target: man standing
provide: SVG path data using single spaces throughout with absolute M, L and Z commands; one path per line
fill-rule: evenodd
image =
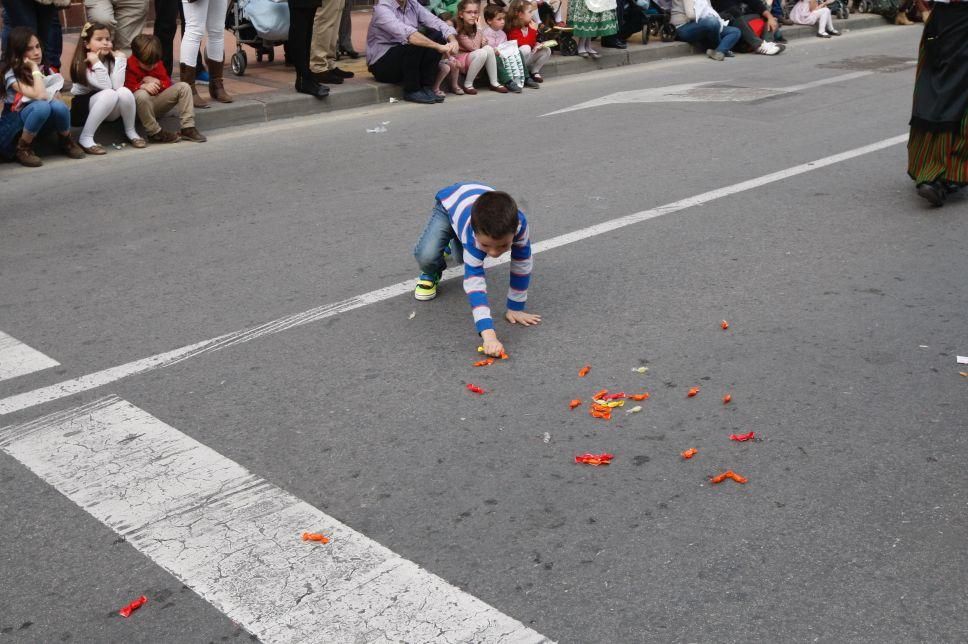
M 917 193 L 935 206 L 943 206 L 949 194 L 968 184 L 968 69 L 968 2 L 957 2 L 949 0 L 937 0 L 925 25 L 920 47 L 908 146 L 908 175 L 917 182 Z
M 343 70 L 336 66 L 336 60 L 339 35 L 339 28 L 345 0 L 322 0 L 322 4 L 316 12 L 312 28 L 312 36 L 309 61 L 309 69 L 316 82 L 334 84 L 342 84 L 345 79 L 353 77 L 355 73 Z
M 142 32 L 146 24 L 148 13 L 148 0 L 84 0 L 85 11 L 88 21 L 101 23 L 112 28 L 114 34 L 113 41 L 114 48 L 122 51 L 127 55 L 131 55 L 130 44 L 134 37 Z
M 320 0 L 287 0 L 290 12 L 290 23 L 288 40 L 289 54 L 296 70 L 296 77 L 295 88 L 297 92 L 308 94 L 320 99 L 329 95 L 329 88 L 320 84 L 314 77 L 310 70 L 310 49 L 313 36 L 314 20 L 320 9 Z M 331 3 L 337 0 L 326 0 Z

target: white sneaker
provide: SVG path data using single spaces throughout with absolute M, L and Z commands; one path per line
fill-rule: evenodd
M 763 40 L 761 44 L 756 51 L 757 54 L 768 55 L 776 55 L 784 51 L 777 44 Z

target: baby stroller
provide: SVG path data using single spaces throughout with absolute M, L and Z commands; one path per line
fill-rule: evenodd
M 247 67 L 247 57 L 242 45 L 248 45 L 256 51 L 256 60 L 261 63 L 264 57 L 270 62 L 274 61 L 275 54 L 274 47 L 279 44 L 284 44 L 288 37 L 289 25 L 289 13 L 288 4 L 271 0 L 230 0 L 226 17 L 226 28 L 236 36 L 236 53 L 231 56 L 231 67 L 234 74 L 242 77 Z
M 543 42 L 554 42 L 550 49 L 557 49 L 562 56 L 575 56 L 578 52 L 578 45 L 573 36 L 573 28 L 558 24 L 556 20 L 556 10 L 547 2 L 542 2 L 538 7 L 538 41 Z
M 675 28 L 670 22 L 670 12 L 659 3 L 653 0 L 635 0 L 627 4 L 625 15 L 626 32 L 628 31 L 627 37 L 636 31 L 642 30 L 643 44 L 648 44 L 649 37 L 659 37 L 662 42 L 670 42 L 675 40 Z

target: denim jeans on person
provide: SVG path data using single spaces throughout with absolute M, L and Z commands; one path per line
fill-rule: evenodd
M 451 225 L 450 216 L 438 200 L 427 224 L 414 249 L 414 255 L 422 273 L 438 276 L 445 270 L 446 264 L 443 254 L 446 247 L 451 244 L 455 256 L 458 262 L 463 262 L 463 250 L 460 242 Z
M 4 0 L 4 6 L 0 8 L 0 18 L 3 24 L 0 34 L 3 49 L 6 49 L 10 31 L 16 26 L 27 26 L 36 33 L 41 41 L 45 63 L 60 70 L 63 46 L 62 29 L 59 17 L 59 9 L 50 5 L 42 5 L 31 0 Z M 41 31 L 46 26 L 46 34 Z
M 70 131 L 70 112 L 65 103 L 59 100 L 52 101 L 32 101 L 25 105 L 20 111 L 24 131 L 35 135 L 46 129 L 60 133 Z
M 688 43 L 701 45 L 706 49 L 714 49 L 723 53 L 732 49 L 739 40 L 741 35 L 739 29 L 729 26 L 722 27 L 719 19 L 712 16 L 707 16 L 701 20 L 684 24 L 676 28 L 676 39 Z

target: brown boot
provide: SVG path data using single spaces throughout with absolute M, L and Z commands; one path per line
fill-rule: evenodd
M 27 142 L 22 139 L 18 140 L 16 147 L 15 157 L 18 162 L 27 167 L 39 167 L 43 165 L 42 161 L 39 156 L 36 155 L 32 149 L 32 142 Z
M 225 90 L 223 77 L 224 61 L 218 59 L 218 61 L 206 58 L 206 63 L 209 74 L 209 92 L 212 99 L 222 103 L 231 103 L 235 99 Z
M 193 100 L 193 104 L 196 109 L 202 109 L 210 107 L 207 101 L 201 97 L 197 90 L 195 81 L 196 77 L 196 68 L 180 63 L 180 80 L 190 86 Z
M 909 20 L 905 12 L 899 11 L 896 17 L 895 22 L 896 25 L 913 25 L 914 23 Z
M 85 157 L 85 154 L 79 145 L 75 142 L 70 134 L 58 134 L 60 147 L 63 153 L 70 158 L 75 159 L 81 159 Z

